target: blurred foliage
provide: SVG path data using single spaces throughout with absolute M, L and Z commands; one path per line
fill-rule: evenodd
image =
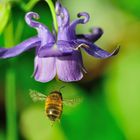
M 0 35 L 2 33 L 8 21 L 10 14 L 11 5 L 9 3 L 3 2 L 0 1 Z
M 140 133 L 139 135 L 140 127 L 140 100 L 139 102 L 140 96 L 139 92 L 140 90 L 140 85 L 139 87 L 140 79 L 140 75 L 138 74 L 140 70 L 140 62 L 139 64 L 140 56 L 140 48 L 137 48 L 138 45 L 139 47 L 139 43 L 129 43 L 131 44 L 127 45 L 129 47 L 127 51 L 122 55 L 118 58 L 118 60 L 112 68 L 110 69 L 108 78 L 106 79 L 105 90 L 106 88 L 106 93 L 108 97 L 108 103 L 109 107 L 119 123 L 121 127 L 124 131 L 126 134 L 128 140 L 133 140 L 131 139 L 139 140 L 140 138 Z
M 43 140 L 47 139 L 52 140 L 58 139 L 56 140 L 64 140 L 65 138 L 64 132 L 61 130 L 60 126 L 55 124 L 54 126 L 51 126 L 49 122 L 50 121 L 46 121 L 46 116 L 42 113 L 44 113 L 44 110 L 42 110 L 42 107 L 38 107 L 32 106 L 34 107 L 29 107 L 28 110 L 24 111 L 23 111 L 21 119 L 21 126 L 22 134 L 25 139 L 36 140 Z M 55 131 L 55 135 L 54 133 Z
M 125 10 L 130 13 L 136 16 L 138 16 L 139 19 L 140 17 L 140 10 L 139 6 L 140 8 L 140 4 L 139 0 L 132 0 L 134 1 L 128 0 L 113 0 L 115 4 L 116 4 L 121 8 L 124 10 Z
M 120 52 L 116 57 L 103 60 L 96 59 L 82 52 L 85 66 L 88 72 L 82 81 L 75 83 L 65 83 L 61 82 L 56 79 L 47 83 L 42 83 L 36 82 L 31 76 L 33 71 L 34 53 L 34 49 L 17 57 L 15 63 L 8 63 L 15 59 L 4 60 L 0 60 L 0 111 L 1 115 L 0 122 L 0 140 L 5 139 L 5 130 L 4 93 L 5 71 L 12 66 L 16 74 L 17 98 L 19 137 L 20 139 L 35 140 L 43 140 L 47 139 L 52 140 L 72 140 L 74 139 L 79 140 L 83 139 L 92 140 L 140 140 L 140 92 L 139 86 L 140 80 L 139 74 L 140 68 L 140 37 L 139 33 L 140 27 L 140 0 L 129 1 L 131 0 L 88 0 L 84 1 L 78 0 L 62 0 L 62 2 L 70 12 L 71 16 L 71 20 L 75 19 L 78 12 L 83 11 L 89 12 L 91 17 L 90 21 L 85 25 L 79 25 L 77 28 L 77 33 L 88 33 L 89 29 L 94 26 L 98 26 L 103 28 L 104 34 L 97 44 L 103 48 L 111 51 L 117 44 L 121 44 L 121 48 Z M 24 18 L 25 12 L 31 10 L 39 13 L 40 17 L 39 21 L 47 25 L 52 30 L 52 19 L 48 5 L 44 1 L 32 0 L 28 1 L 28 0 L 12 0 L 8 1 L 9 6 L 0 4 L 0 31 L 2 32 L 6 26 L 9 18 L 13 20 L 15 38 L 14 39 L 15 45 L 28 38 L 37 34 L 35 30 L 31 28 L 25 23 Z M 47 95 L 50 91 L 57 90 L 62 86 L 66 86 L 62 90 L 64 98 L 84 97 L 84 101 L 79 105 L 75 107 L 70 107 L 64 106 L 61 122 L 60 123 L 56 122 L 52 128 L 44 111 L 44 103 L 33 103 L 29 96 L 29 89 L 37 90 Z M 4 45 L 4 35 L 0 34 L 0 46 Z
M 24 9 L 26 11 L 30 11 L 35 5 L 39 0 L 32 0 L 28 1 L 28 3 L 23 3 L 23 1 L 21 5 L 22 9 Z
M 5 139 L 3 131 L 0 130 L 0 140 L 4 140 Z

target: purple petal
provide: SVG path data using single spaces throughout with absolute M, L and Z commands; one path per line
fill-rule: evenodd
M 42 82 L 46 82 L 50 81 L 55 77 L 56 73 L 56 69 L 55 58 L 51 57 L 47 58 L 39 58 L 37 55 L 35 58 L 35 64 L 34 77 L 36 81 Z
M 97 58 L 106 58 L 116 55 L 119 51 L 120 47 L 116 48 L 112 53 L 110 53 L 98 47 L 94 44 L 90 47 L 90 49 L 85 48 L 86 52 L 91 55 Z
M 39 15 L 37 13 L 33 12 L 28 12 L 25 16 L 25 20 L 27 24 L 31 27 L 35 28 L 39 27 L 40 23 L 36 21 L 32 20 L 32 18 L 37 19 L 39 19 Z
M 82 16 L 86 17 L 82 19 L 77 19 L 73 21 L 70 25 L 71 30 L 75 30 L 77 24 L 84 24 L 88 22 L 90 18 L 89 14 L 85 12 L 81 12 L 83 13 L 78 13 L 78 15 L 76 15 L 80 18 Z
M 82 43 L 80 44 L 84 44 L 83 45 L 82 49 L 83 47 L 85 51 L 89 54 L 97 58 L 106 58 L 116 55 L 119 51 L 120 47 L 118 47 L 111 53 L 108 52 L 100 48 L 94 44 L 91 43 L 83 40 L 78 41 Z M 85 45 L 87 46 L 84 46 Z
M 59 34 L 58 39 L 59 40 L 65 40 L 70 41 L 77 38 L 76 35 L 76 28 L 77 24 L 84 24 L 88 22 L 89 20 L 89 14 L 85 12 L 81 13 L 80 14 L 79 12 L 78 17 L 84 16 L 84 18 L 80 18 L 75 20 L 68 26 L 66 27 L 68 28 L 62 29 L 60 28 L 58 31 L 58 36 Z
M 42 58 L 43 57 L 58 57 L 70 55 L 72 54 L 72 50 L 70 51 L 66 51 L 64 52 L 63 50 L 63 52 L 59 50 L 57 49 L 59 48 L 53 48 L 49 49 L 45 47 L 47 46 L 43 46 L 43 48 L 42 46 L 38 52 L 38 56 Z
M 47 45 L 45 44 L 55 42 L 55 37 L 54 36 L 49 30 L 46 26 L 41 23 L 38 22 L 32 19 L 32 18 L 37 19 L 39 18 L 39 15 L 37 13 L 33 12 L 28 12 L 25 16 L 25 20 L 27 24 L 31 27 L 36 28 L 38 32 L 38 36 L 41 40 L 41 47 L 43 45 Z
M 56 8 L 61 10 L 57 10 L 59 14 L 57 14 L 57 18 L 59 26 L 57 40 L 63 40 L 70 41 L 74 39 L 76 39 L 76 34 L 75 32 L 77 23 L 78 24 L 84 24 L 88 22 L 89 18 L 89 14 L 85 12 L 81 13 L 78 14 L 78 17 L 84 16 L 84 18 L 77 19 L 74 21 L 69 25 L 69 15 L 67 11 L 66 10 L 66 9 L 61 8 L 58 4 L 58 8 Z M 61 17 L 63 16 L 59 15 L 62 11 L 64 17 L 63 18 Z
M 91 34 L 81 34 L 77 35 L 77 38 L 80 39 L 84 39 L 88 41 L 94 42 L 98 40 L 102 35 L 103 34 L 103 30 L 100 28 L 94 28 L 91 30 Z
M 0 58 L 7 58 L 14 57 L 21 54 L 22 53 L 34 47 L 36 47 L 40 45 L 40 39 L 37 37 L 33 37 L 27 40 L 12 48 L 0 48 Z
M 56 2 L 56 8 L 55 6 L 56 11 L 58 26 L 59 27 L 64 27 L 68 26 L 70 21 L 69 14 L 67 9 L 63 7 L 62 6 L 59 2 Z
M 65 41 L 67 40 L 58 40 L 57 43 L 57 45 L 59 49 L 60 50 L 66 52 L 64 51 L 68 51 L 68 52 L 72 50 L 73 52 L 73 50 L 77 44 L 75 41 L 76 40 Z
M 58 44 L 47 44 L 47 46 L 40 47 L 40 49 L 38 51 L 38 56 L 41 57 L 58 57 L 70 55 L 73 53 L 74 49 L 73 47 L 74 43 L 66 41 L 60 41 L 60 40 L 56 43 Z
M 66 82 L 78 81 L 82 79 L 83 75 L 82 70 L 82 64 L 81 55 L 79 51 L 75 52 L 72 55 L 63 57 L 58 57 L 56 60 L 57 74 L 59 79 Z

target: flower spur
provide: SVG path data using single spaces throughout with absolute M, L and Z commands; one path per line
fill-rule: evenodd
M 119 48 L 115 49 L 112 53 L 109 53 L 93 44 L 96 41 L 100 38 L 103 33 L 102 29 L 98 28 L 94 28 L 91 32 L 91 34 L 79 34 L 77 35 L 75 30 L 77 25 L 80 24 L 84 24 L 88 22 L 90 17 L 88 13 L 84 12 L 78 14 L 79 18 L 75 20 L 70 23 L 70 17 L 68 12 L 66 8 L 62 7 L 62 5 L 58 2 L 56 2 L 56 11 L 58 27 L 58 32 L 56 33 L 51 33 L 47 27 L 41 23 L 38 22 L 34 20 L 39 18 L 39 14 L 32 12 L 30 12 L 26 14 L 25 19 L 26 23 L 31 27 L 35 28 L 37 30 L 38 34 L 37 36 L 30 38 L 16 46 L 12 48 L 8 49 L 4 48 L 0 48 L 0 58 L 7 58 L 14 57 L 32 48 L 36 48 L 35 62 L 34 71 L 33 75 L 36 81 L 43 82 L 47 82 L 53 79 L 57 73 L 59 79 L 66 82 L 77 81 L 82 79 L 83 75 L 84 68 L 82 60 L 82 56 L 79 48 L 83 48 L 88 54 L 93 56 L 97 58 L 107 58 L 117 54 L 119 50 Z M 85 18 L 80 18 L 83 17 Z

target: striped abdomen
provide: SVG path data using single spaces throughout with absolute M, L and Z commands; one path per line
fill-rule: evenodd
M 62 96 L 60 92 L 56 91 L 52 92 L 51 91 L 50 95 L 48 95 L 46 99 L 45 106 L 46 113 L 48 117 L 51 121 L 55 121 L 56 119 L 60 119 L 62 112 L 63 107 L 62 100 Z

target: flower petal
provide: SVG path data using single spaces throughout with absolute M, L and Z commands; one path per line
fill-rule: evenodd
M 33 12 L 28 12 L 25 16 L 25 20 L 27 24 L 31 27 L 36 28 L 40 26 L 40 23 L 36 21 L 32 20 L 32 18 L 37 19 L 39 19 L 39 15 L 37 13 Z
M 119 51 L 120 47 L 118 47 L 111 53 L 108 52 L 98 47 L 94 44 L 93 44 L 91 48 L 90 46 L 90 49 L 85 48 L 86 52 L 91 55 L 97 58 L 106 58 L 116 55 Z
M 73 40 L 77 38 L 76 35 L 76 25 L 79 24 L 84 24 L 88 22 L 89 20 L 89 14 L 85 12 L 81 13 L 80 14 L 79 12 L 78 17 L 84 16 L 84 18 L 80 18 L 75 20 L 69 25 L 63 29 L 64 28 L 59 28 L 58 33 L 58 40 L 65 40 L 69 41 Z
M 59 28 L 64 27 L 65 27 L 69 25 L 70 19 L 69 14 L 67 9 L 63 7 L 62 6 L 59 2 L 56 2 L 56 7 L 55 8 L 57 17 L 58 27 L 61 27 Z
M 56 43 L 58 44 L 47 44 L 46 46 L 40 47 L 40 49 L 38 51 L 38 56 L 41 57 L 58 57 L 70 55 L 73 53 L 74 49 L 73 47 L 74 43 L 66 41 L 62 41 L 60 40 Z
M 57 74 L 59 79 L 66 82 L 78 81 L 82 79 L 83 75 L 82 70 L 82 66 L 81 53 L 79 51 L 75 51 L 72 55 L 63 57 L 58 57 L 56 60 Z
M 91 33 L 92 34 L 81 34 L 77 35 L 77 38 L 80 39 L 84 39 L 88 41 L 94 42 L 98 40 L 102 35 L 103 34 L 103 30 L 100 28 L 92 28 Z
M 88 42 L 83 40 L 78 41 L 81 42 L 82 46 L 80 47 L 84 48 L 85 51 L 89 54 L 97 58 L 106 58 L 116 55 L 119 51 L 120 47 L 118 47 L 111 53 L 108 52 L 100 48 L 94 44 Z M 79 44 L 80 46 L 80 43 Z
M 75 31 L 76 25 L 79 24 L 84 24 L 88 22 L 90 18 L 89 14 L 85 12 L 81 12 L 83 13 L 78 13 L 77 17 L 78 16 L 79 17 L 84 16 L 86 18 L 81 19 L 81 18 L 74 20 L 70 25 L 70 29 L 74 31 Z
M 40 45 L 40 39 L 37 37 L 33 37 L 27 40 L 12 48 L 0 48 L 0 58 L 7 58 L 14 57 L 21 54 L 22 53 L 34 47 L 36 47 Z
M 51 80 L 55 77 L 56 73 L 56 71 L 55 58 L 51 57 L 47 58 L 39 58 L 37 55 L 35 58 L 35 64 L 34 77 L 36 81 L 43 82 L 47 82 Z
M 73 50 L 77 44 L 75 41 L 76 40 L 65 41 L 67 40 L 59 40 L 58 39 L 57 44 L 58 49 L 62 51 L 63 53 L 63 51 L 66 52 L 64 51 L 69 52 L 73 51 Z
M 33 12 L 28 12 L 25 16 L 25 20 L 27 24 L 31 27 L 36 28 L 38 32 L 38 36 L 41 40 L 41 46 L 46 45 L 48 43 L 56 42 L 55 41 L 55 37 L 54 36 L 49 30 L 46 26 L 41 23 L 38 22 L 32 19 L 32 18 L 37 19 L 39 18 L 39 15 L 37 13 Z
M 68 14 L 64 14 L 64 11 L 63 12 L 64 16 L 65 16 L 64 18 L 68 17 L 67 18 L 66 22 L 61 16 L 57 16 L 58 20 L 57 18 L 59 25 L 60 23 L 58 30 L 57 40 L 64 40 L 69 41 L 73 40 L 77 38 L 76 35 L 76 30 L 75 32 L 76 28 L 76 25 L 79 24 L 84 24 L 88 22 L 89 20 L 89 14 L 85 12 L 81 13 L 78 14 L 78 17 L 84 16 L 84 18 L 77 19 L 75 20 L 69 25 L 69 16 L 68 12 L 65 12 L 66 13 Z M 61 10 L 62 12 L 62 8 L 60 8 Z M 63 23 L 64 22 L 66 23 Z M 62 25 L 63 24 L 65 25 Z

